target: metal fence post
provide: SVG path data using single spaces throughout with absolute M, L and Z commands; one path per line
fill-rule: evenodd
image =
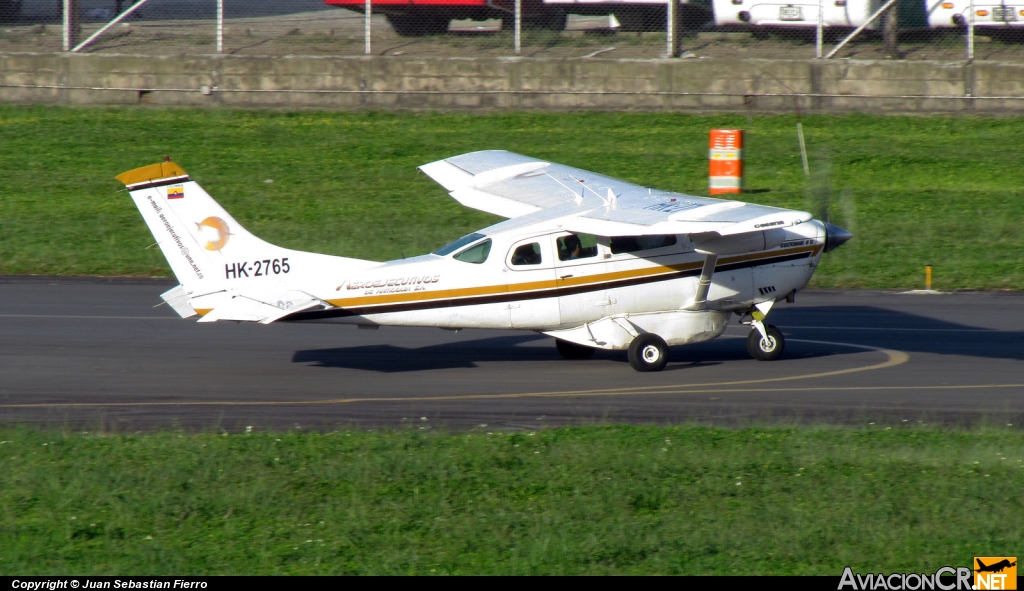
M 62 0 L 63 16 L 63 51 L 71 51 L 76 46 L 77 30 L 79 25 L 78 18 L 78 0 Z
M 889 57 L 895 58 L 899 58 L 898 39 L 898 23 L 899 1 L 893 4 L 885 15 L 883 21 L 883 39 L 885 44 L 886 52 Z
M 217 0 L 217 7 L 216 40 L 217 53 L 223 53 L 224 14 L 224 0 Z
M 372 7 L 372 0 L 365 0 L 364 19 L 364 54 L 369 55 L 372 53 L 371 44 L 371 29 Z
M 823 20 L 824 0 L 818 0 L 818 14 L 816 32 L 816 58 L 822 58 L 823 31 Z
M 671 58 L 676 56 L 677 49 L 676 44 L 676 22 L 677 0 L 668 0 L 666 14 L 666 35 L 667 39 L 666 48 L 666 57 Z
M 969 4 L 969 13 L 967 23 L 967 60 L 973 60 L 974 56 L 974 33 L 975 11 L 974 1 L 971 0 Z
M 514 51 L 515 55 L 520 55 L 521 51 L 521 39 L 522 17 L 522 0 L 515 0 L 514 9 Z

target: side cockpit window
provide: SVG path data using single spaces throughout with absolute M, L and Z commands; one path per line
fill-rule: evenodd
M 559 260 L 563 261 L 588 258 L 597 256 L 597 244 L 596 237 L 588 234 L 572 234 L 565 236 L 556 239 Z
M 542 263 L 542 256 L 539 242 L 518 246 L 513 253 L 511 259 L 511 264 L 516 266 L 527 265 L 538 265 Z
M 456 254 L 453 258 L 462 262 L 477 264 L 482 264 L 487 260 L 491 247 L 492 241 L 488 239 Z

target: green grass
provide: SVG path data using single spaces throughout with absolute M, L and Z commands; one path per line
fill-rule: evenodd
M 558 428 L 530 433 L 487 433 L 485 427 L 454 435 L 415 430 L 374 432 L 211 434 L 160 432 L 143 435 L 108 435 L 0 428 L 0 573 L 6 574 L 449 573 L 534 573 L 839 574 L 846 565 L 858 572 L 931 572 L 943 565 L 967 565 L 974 555 L 1014 555 L 1024 537 L 1024 433 L 1006 428 L 955 432 L 919 427 L 841 429 L 617 427 Z
M 747 129 L 746 176 L 749 200 L 779 206 L 820 210 L 813 186 L 829 186 L 831 219 L 855 231 L 857 239 L 826 257 L 812 284 L 821 287 L 905 288 L 922 285 L 924 264 L 934 264 L 936 288 L 1024 289 L 1024 158 L 1016 145 L 1024 135 L 1024 119 L 811 116 L 803 118 L 813 174 L 810 182 L 803 175 L 792 116 L 772 116 L 599 113 L 465 115 L 162 109 L 79 109 L 0 106 L 0 274 L 167 275 L 168 268 L 136 210 L 113 176 L 170 155 L 255 234 L 288 247 L 379 260 L 426 252 L 460 235 L 497 221 L 495 217 L 461 207 L 415 167 L 421 164 L 471 150 L 502 147 L 666 189 L 705 195 L 707 183 L 707 133 L 713 126 Z

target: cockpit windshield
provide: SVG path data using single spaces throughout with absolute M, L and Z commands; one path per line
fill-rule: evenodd
M 465 246 L 485 237 L 485 235 L 478 233 L 473 233 L 462 237 L 441 247 L 432 253 L 436 255 L 445 256 Z

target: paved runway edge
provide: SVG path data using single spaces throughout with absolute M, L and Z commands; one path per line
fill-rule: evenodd
M 799 294 L 797 304 L 777 306 L 769 319 L 787 335 L 787 355 L 771 364 L 750 360 L 743 345 L 746 327 L 731 326 L 721 340 L 673 349 L 669 368 L 655 375 L 632 372 L 621 353 L 600 352 L 588 361 L 565 361 L 558 356 L 549 337 L 516 331 L 450 331 L 390 328 L 370 332 L 332 325 L 202 325 L 176 318 L 157 298 L 170 282 L 160 279 L 0 277 L 0 422 L 76 426 L 101 424 L 119 429 L 179 426 L 191 429 L 300 426 L 316 428 L 418 425 L 459 429 L 485 424 L 513 428 L 609 422 L 738 424 L 762 422 L 845 424 L 884 421 L 969 424 L 1019 425 L 1024 412 L 1024 295 L 1004 292 L 961 293 L 933 296 L 889 292 L 809 290 Z

